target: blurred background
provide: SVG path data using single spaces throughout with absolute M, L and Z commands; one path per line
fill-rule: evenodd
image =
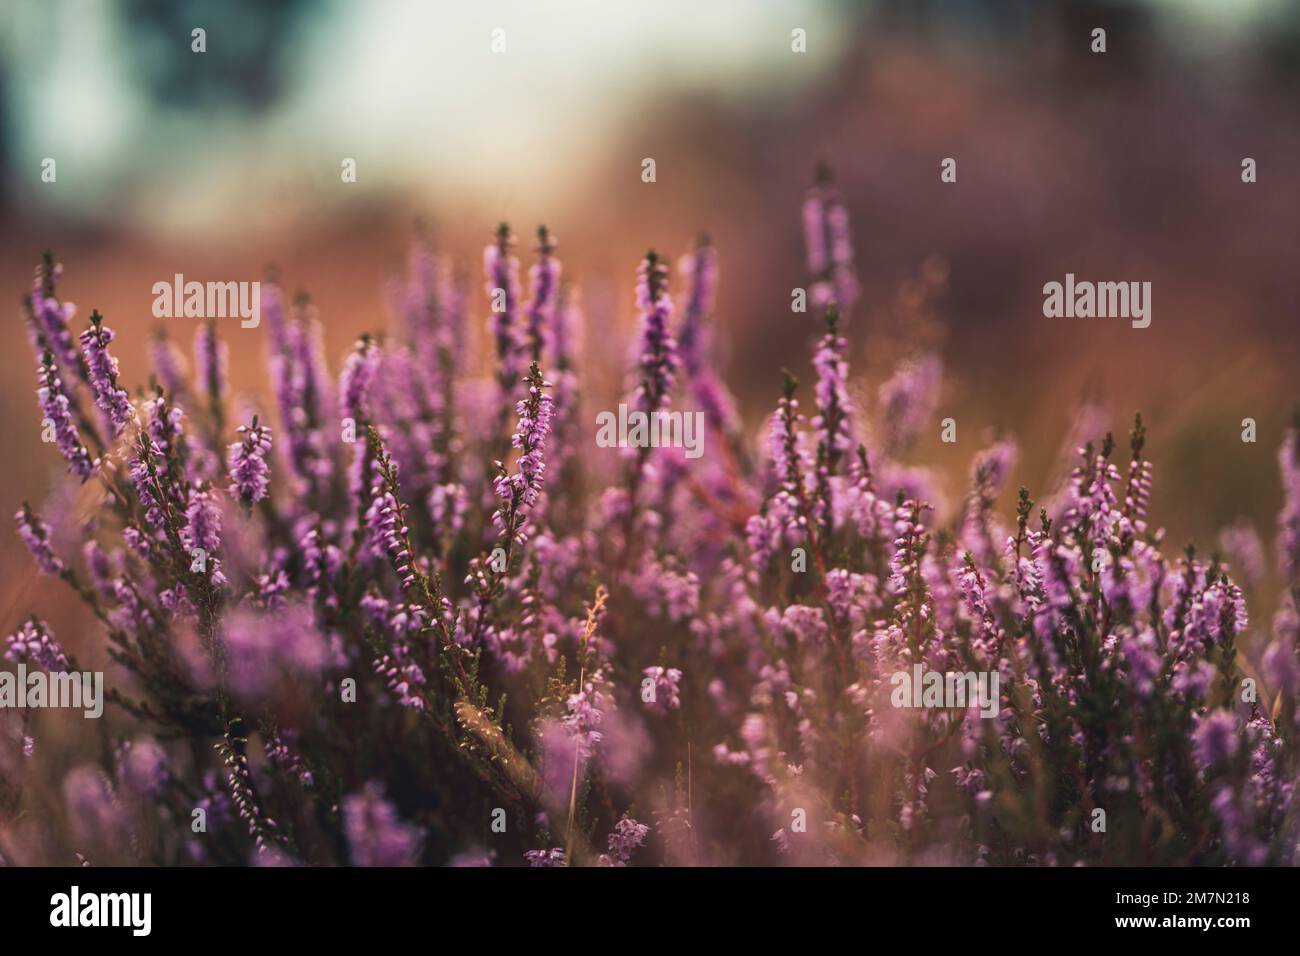
M 0 356 L 0 504 L 43 503 L 63 462 L 40 442 L 34 371 L 18 303 L 45 248 L 65 262 L 62 297 L 106 315 L 128 387 L 146 382 L 153 284 L 181 273 L 193 280 L 255 280 L 273 265 L 290 291 L 309 291 L 326 326 L 329 358 L 337 364 L 359 332 L 389 325 L 380 290 L 401 265 L 417 222 L 471 275 L 473 336 L 481 336 L 489 309 L 479 276 L 482 247 L 502 219 L 527 238 L 544 221 L 559 237 L 566 278 L 581 283 L 595 401 L 615 403 L 634 327 L 633 270 L 649 246 L 677 257 L 702 230 L 718 245 L 722 278 L 715 318 L 726 380 L 742 399 L 747 425 L 756 432 L 778 395 L 783 364 L 807 380 L 812 317 L 790 313 L 790 289 L 806 284 L 798 208 L 819 159 L 832 164 L 851 214 L 863 297 L 849 328 L 855 395 L 867 409 L 897 360 L 925 348 L 941 354 L 947 375 L 935 422 L 913 457 L 946 470 L 951 498 L 961 497 L 970 458 L 990 428 L 1008 429 L 1022 446 L 1003 511 L 1021 483 L 1045 497 L 1062 476 L 1060 449 L 1083 407 L 1122 437 L 1141 409 L 1156 470 L 1152 523 L 1168 528 L 1173 549 L 1195 539 L 1208 552 L 1220 527 L 1244 515 L 1271 541 L 1280 492 L 1275 451 L 1297 400 L 1300 161 L 1300 6 L 1289 0 L 1154 0 L 1104 3 L 997 0 L 766 0 L 338 2 L 11 0 L 0 22 L 0 286 L 9 334 Z M 1143 331 L 1122 320 L 1044 319 L 1041 286 L 1069 272 L 1082 279 L 1151 281 L 1153 324 Z M 60 583 L 37 580 L 15 534 L 0 534 L 0 625 L 7 634 L 36 605 L 59 631 Z M 260 389 L 265 331 L 228 323 L 234 387 Z M 940 444 L 938 418 L 958 420 L 958 444 Z M 168 331 L 188 349 L 194 321 L 179 319 Z M 957 184 L 939 182 L 942 158 L 958 160 Z M 1241 443 L 1242 418 L 1258 421 L 1258 444 Z M 1242 158 L 1258 162 L 1258 183 L 1242 184 Z M 1089 51 L 1095 27 L 1107 30 L 1107 53 Z M 356 159 L 357 183 L 341 182 L 343 159 Z M 193 28 L 206 30 L 206 53 L 191 52 Z M 806 30 L 807 53 L 791 52 L 794 28 Z M 43 159 L 56 159 L 57 182 L 41 181 Z M 657 182 L 640 181 L 645 157 L 656 160 Z

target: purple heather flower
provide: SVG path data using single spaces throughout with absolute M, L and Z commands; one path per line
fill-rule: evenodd
M 267 323 L 269 345 L 273 354 L 284 354 L 288 348 L 288 324 L 286 298 L 278 282 L 269 280 L 263 282 L 260 288 L 260 304 L 261 314 Z
M 1219 820 L 1225 846 L 1232 858 L 1247 866 L 1261 866 L 1267 861 L 1268 848 L 1260 843 L 1254 833 L 1254 819 L 1256 811 L 1248 793 L 1238 793 L 1228 786 L 1220 786 L 1211 801 L 1212 808 Z
M 831 182 L 828 172 L 821 171 L 816 184 L 809 191 L 803 203 L 803 221 L 808 270 L 813 279 L 812 297 L 815 305 L 825 308 L 833 300 L 846 316 L 858 298 L 859 286 L 853 263 L 853 252 L 847 208 L 841 195 Z
M 1286 580 L 1293 584 L 1300 582 L 1300 430 L 1293 428 L 1287 432 L 1278 454 L 1279 467 L 1282 479 L 1284 503 L 1278 519 L 1278 538 L 1279 566 Z
M 637 305 L 643 311 L 640 344 L 640 381 L 635 398 L 636 408 L 649 413 L 660 410 L 669 403 L 679 362 L 676 343 L 668 328 L 672 312 L 672 302 L 667 290 L 668 274 L 666 265 L 652 250 L 639 266 L 636 291 Z
M 567 369 L 579 358 L 582 347 L 583 315 L 577 291 L 568 287 L 563 287 L 552 316 L 550 341 L 553 359 L 552 365 L 556 368 Z
M 63 791 L 69 819 L 78 840 L 112 842 L 123 830 L 126 821 L 124 812 L 113 791 L 109 781 L 100 771 L 89 765 L 81 765 L 69 772 L 63 783 Z
M 221 511 L 212 493 L 205 489 L 196 489 L 190 493 L 190 500 L 186 510 L 186 525 L 181 534 L 183 545 L 189 553 L 201 548 L 205 556 L 201 568 L 212 585 L 219 587 L 225 584 L 227 580 L 221 569 L 221 561 L 216 555 L 221 546 Z
M 1162 660 L 1158 650 L 1154 633 L 1149 629 L 1137 634 L 1126 635 L 1123 642 L 1123 650 L 1129 673 L 1129 678 L 1137 695 L 1144 699 L 1150 697 L 1155 688 L 1155 682 L 1159 678 L 1162 666 Z
M 369 503 L 364 516 L 365 529 L 373 554 L 377 556 L 387 555 L 404 591 L 409 591 L 419 580 L 417 558 L 407 546 L 406 537 L 411 529 L 404 524 L 406 508 L 389 489 L 389 478 L 396 485 L 398 472 L 397 464 L 388 459 L 381 443 L 378 449 L 380 456 L 387 461 L 387 477 L 378 468 L 374 471 L 369 492 Z
M 40 386 L 37 393 L 47 428 L 52 426 L 54 439 L 67 462 L 72 473 L 84 482 L 90 477 L 99 462 L 92 460 L 82 443 L 70 411 L 71 402 L 65 390 L 60 373 L 51 353 L 46 350 L 38 367 L 38 381 Z
M 342 569 L 344 561 L 343 555 L 338 547 L 323 540 L 321 529 L 313 526 L 300 539 L 300 546 L 304 571 L 308 584 L 308 592 L 314 596 L 323 588 L 328 589 L 332 587 Z
M 271 733 L 265 738 L 264 751 L 268 760 L 279 770 L 297 779 L 302 786 L 310 788 L 315 784 L 314 776 L 301 757 L 279 733 Z
M 1205 652 L 1228 637 L 1243 633 L 1248 625 L 1244 601 L 1239 588 L 1220 580 L 1192 595 L 1191 605 L 1187 610 L 1181 643 Z M 1225 634 L 1224 624 L 1230 625 L 1230 633 Z
M 845 569 L 831 569 L 826 574 L 827 603 L 838 621 L 847 623 L 855 629 L 861 627 L 865 622 L 867 614 L 877 609 L 880 603 L 874 593 L 876 582 L 871 576 L 851 572 Z
M 690 251 L 680 259 L 679 268 L 688 281 L 688 292 L 682 309 L 683 315 L 677 338 L 677 347 L 681 366 L 688 377 L 691 397 L 713 429 L 730 440 L 735 447 L 740 447 L 741 421 L 732 395 L 718 375 L 711 353 L 711 337 L 705 323 L 713 308 L 718 278 L 717 253 L 707 237 L 701 237 Z
M 125 577 L 117 577 L 107 588 L 119 606 L 108 613 L 112 625 L 128 633 L 138 633 L 153 627 L 155 622 L 152 616 L 143 603 L 138 591 L 131 586 Z
M 945 496 L 940 486 L 940 480 L 934 469 L 906 466 L 885 459 L 873 479 L 879 496 L 889 503 L 896 500 L 901 490 L 904 499 L 928 502 L 938 513 L 944 511 Z
M 560 261 L 554 256 L 556 238 L 543 226 L 538 228 L 537 262 L 529 270 L 531 298 L 526 308 L 527 326 L 527 338 L 533 361 L 540 361 L 556 307 L 561 271 Z
M 807 270 L 810 275 L 819 276 L 826 272 L 830 266 L 825 215 L 825 208 L 821 191 L 815 186 L 806 196 L 802 205 L 802 214 Z
M 464 526 L 464 521 L 470 507 L 465 487 L 457 483 L 449 483 L 434 486 L 430 491 L 427 500 L 428 507 L 431 518 L 438 527 L 447 529 L 453 533 L 461 530 Z
M 34 513 L 25 501 L 15 515 L 19 535 L 43 573 L 51 575 L 60 575 L 66 567 L 54 552 L 50 542 L 51 534 L 49 526 Z
M 522 531 L 522 524 L 527 512 L 535 508 L 543 490 L 546 470 L 545 453 L 546 439 L 550 431 L 554 412 L 553 400 L 547 390 L 551 383 L 542 380 L 534 363 L 528 379 L 528 397 L 517 403 L 518 424 L 511 445 L 521 451 L 514 474 L 501 474 L 494 480 L 494 494 L 505 503 L 493 514 L 493 522 L 502 532 L 518 538 Z
M 20 630 L 9 636 L 6 642 L 5 659 L 15 663 L 28 662 L 36 664 L 49 673 L 62 673 L 69 670 L 70 663 L 62 648 L 54 638 L 47 625 L 43 622 L 33 619 L 24 623 Z
M 1279 629 L 1278 635 L 1267 647 L 1262 660 L 1263 671 L 1269 682 L 1269 685 L 1288 698 L 1294 699 L 1300 691 L 1300 659 L 1292 636 L 1284 633 Z
M 1154 467 L 1149 461 L 1136 459 L 1130 463 L 1130 473 L 1125 496 L 1124 506 L 1126 519 L 1131 522 L 1134 533 L 1141 534 L 1145 532 L 1147 526 L 1145 521 L 1151 488 L 1153 483 L 1152 479 Z
M 543 749 L 548 752 L 544 762 L 548 777 L 557 776 L 555 781 L 563 785 L 560 789 L 566 788 L 576 759 L 580 767 L 584 767 L 604 738 L 601 728 L 605 721 L 606 713 L 612 703 L 605 689 L 606 685 L 603 673 L 598 670 L 587 678 L 581 689 L 566 699 L 567 712 L 560 718 L 561 735 L 554 733 L 555 728 L 551 724 L 543 733 Z
M 26 731 L 24 715 L 20 712 L 3 708 L 0 712 L 0 774 L 11 780 L 19 779 L 24 771 L 23 763 L 34 755 L 35 741 Z
M 802 417 L 798 412 L 798 401 L 790 396 L 779 400 L 778 409 L 770 416 L 766 439 L 767 458 L 772 475 L 778 485 L 791 495 L 796 496 L 802 484 L 802 475 L 807 469 L 808 463 L 798 444 L 797 427 Z
M 75 374 L 79 369 L 80 363 L 70 330 L 72 320 L 77 312 L 73 303 L 61 302 L 55 297 L 55 288 L 62 275 L 63 265 L 54 263 L 52 258 L 48 253 L 43 262 L 36 270 L 31 302 L 37 329 L 47 348 L 52 351 L 65 371 Z
M 609 835 L 608 840 L 609 857 L 602 857 L 602 861 L 608 861 L 608 866 L 623 867 L 629 863 L 634 852 L 643 845 L 650 828 L 625 815 L 618 822 Z
M 169 778 L 169 761 L 166 753 L 156 741 L 148 738 L 141 738 L 123 745 L 117 756 L 119 782 L 128 790 L 140 796 L 154 796 L 161 792 Z
M 381 605 L 371 597 L 369 611 L 375 619 L 375 628 L 387 637 L 388 650 L 375 658 L 374 671 L 384 679 L 389 690 L 393 692 L 401 706 L 424 711 L 427 680 L 416 659 L 418 638 L 429 622 L 428 612 L 422 607 L 402 603 L 391 610 L 386 604 Z
M 919 513 L 922 509 L 920 503 L 909 498 L 897 506 L 894 512 L 893 532 L 895 536 L 889 566 L 891 573 L 888 582 L 889 590 L 900 595 L 913 586 L 924 547 L 925 527 L 919 522 Z
M 558 867 L 566 866 L 565 851 L 560 848 L 552 848 L 545 850 L 526 851 L 525 858 L 531 867 L 537 868 Z
M 1239 736 L 1234 716 L 1226 710 L 1216 709 L 1205 717 L 1200 719 L 1193 733 L 1194 752 L 1198 763 L 1203 769 L 1208 769 L 1230 758 L 1237 752 L 1239 745 Z
M 379 359 L 378 351 L 368 335 L 363 335 L 358 341 L 354 350 L 346 359 L 339 386 L 339 413 L 341 418 L 361 422 L 370 420 L 368 397 L 370 387 L 378 369 Z
M 231 444 L 228 449 L 228 468 L 231 481 L 230 492 L 248 508 L 267 497 L 269 485 L 269 466 L 267 458 L 271 448 L 271 433 L 269 428 L 258 424 L 256 416 L 248 427 L 241 425 L 237 430 L 242 437 L 241 441 Z
M 701 237 L 692 250 L 679 260 L 679 269 L 689 282 L 678 340 L 683 367 L 690 376 L 698 375 L 706 363 L 704 322 L 712 312 L 718 280 L 717 252 L 707 237 Z
M 737 435 L 741 427 L 741 420 L 732 394 L 711 368 L 701 368 L 691 377 L 691 394 L 694 401 L 705 414 L 706 420 L 717 430 L 725 435 Z
M 325 371 L 320 326 L 308 304 L 304 302 L 295 306 L 296 319 L 284 325 L 282 348 L 273 351 L 270 361 L 272 380 L 282 433 L 280 447 L 299 497 L 319 491 L 328 478 L 330 469 L 324 437 L 321 431 L 323 409 L 329 407 L 329 381 Z M 271 327 L 273 344 L 277 340 L 274 323 Z M 266 293 L 263 289 L 263 304 L 265 309 Z
M 219 406 L 227 390 L 228 346 L 218 338 L 215 320 L 209 320 L 195 332 L 194 351 L 196 375 L 200 390 L 214 407 Z
M 1000 437 L 975 455 L 971 469 L 972 491 L 968 499 L 960 535 L 961 548 L 971 551 L 981 565 L 988 565 L 1005 539 L 1005 533 L 991 511 L 1018 457 L 1018 449 L 1014 441 Z
M 370 504 L 365 515 L 366 530 L 378 556 L 387 552 L 404 590 L 416 584 L 417 576 L 412 566 L 415 558 L 406 548 L 402 539 L 401 506 L 383 482 L 382 476 L 376 475 L 372 484 Z
M 258 575 L 256 581 L 255 604 L 269 612 L 276 613 L 284 610 L 287 605 L 286 597 L 290 588 L 290 583 L 288 575 L 282 568 L 273 567 L 268 571 Z
M 298 604 L 288 604 L 273 612 L 263 613 L 243 606 L 227 614 L 222 623 L 222 634 L 229 657 L 229 676 L 232 690 L 244 697 L 256 700 L 271 690 L 280 671 L 315 678 L 328 660 L 326 642 L 315 626 L 311 610 Z
M 790 840 L 785 828 L 783 826 L 773 833 L 770 839 L 776 844 L 776 852 L 782 856 L 787 855 L 790 851 Z
M 881 416 L 889 431 L 892 449 L 906 449 L 930 419 L 937 405 L 942 374 L 942 364 L 936 356 L 930 355 L 902 364 L 891 378 L 880 387 Z
M 826 619 L 820 608 L 794 604 L 779 612 L 775 609 L 770 610 L 768 616 L 770 625 L 773 629 L 784 633 L 797 645 L 823 645 L 828 632 Z
M 513 242 L 508 225 L 502 223 L 498 229 L 495 240 L 484 249 L 484 267 L 486 292 L 493 305 L 489 328 L 496 346 L 497 375 L 504 402 L 512 401 L 514 387 L 522 372 L 522 353 L 518 315 L 520 294 L 518 259 L 510 252 Z
M 676 623 L 688 621 L 699 611 L 700 584 L 698 575 L 692 571 L 682 571 L 674 566 L 653 560 L 647 559 L 640 571 L 629 583 L 632 592 L 640 599 L 645 601 L 651 614 L 657 616 L 664 612 L 670 620 Z
M 234 807 L 229 796 L 219 780 L 215 771 L 209 769 L 204 771 L 199 789 L 201 795 L 195 806 L 204 810 L 210 830 L 219 831 L 228 825 L 234 818 Z
M 650 703 L 651 709 L 661 713 L 680 708 L 679 683 L 683 673 L 677 668 L 666 668 L 656 665 L 643 669 L 646 680 L 652 682 L 654 689 L 654 697 Z
M 1178 661 L 1173 668 L 1173 675 L 1170 684 L 1175 693 L 1179 694 L 1189 701 L 1194 702 L 1203 701 L 1218 673 L 1214 665 L 1202 659 L 1200 662 L 1194 665 L 1186 661 Z
M 188 373 L 186 360 L 182 352 L 163 332 L 158 331 L 151 340 L 150 355 L 151 366 L 158 382 L 167 394 L 174 397 L 184 396 L 187 392 L 186 378 Z
M 113 577 L 115 573 L 114 559 L 120 559 L 121 551 L 117 551 L 112 559 L 93 538 L 84 542 L 82 549 L 83 560 L 92 583 L 99 591 L 111 590 Z
M 115 339 L 115 333 L 103 323 L 98 311 L 92 313 L 90 326 L 81 333 L 80 339 L 88 373 L 88 379 L 93 392 L 96 405 L 107 414 L 112 424 L 114 435 L 119 435 L 136 416 L 128 393 L 117 385 L 118 369 L 118 360 L 110 354 L 108 346 Z
M 312 306 L 304 300 L 296 306 L 297 318 L 290 328 L 290 342 L 294 365 L 294 392 L 309 420 L 315 422 L 320 420 L 322 410 L 328 406 L 329 377 L 326 372 L 322 327 Z
M 210 557 L 220 549 L 221 521 L 221 513 L 211 493 L 205 490 L 196 490 L 191 493 L 190 502 L 186 511 L 186 535 L 185 544 L 187 549 L 202 548 Z
M 400 705 L 416 710 L 424 710 L 426 706 L 424 697 L 427 681 L 423 671 L 414 659 L 415 652 L 407 640 L 399 637 L 392 640 L 388 652 L 377 657 L 374 663 L 374 670 L 383 677 L 389 690 L 396 696 Z
M 418 861 L 423 839 L 418 830 L 401 822 L 394 807 L 384 796 L 383 785 L 370 781 L 358 793 L 347 796 L 343 801 L 344 828 L 354 865 L 391 867 L 415 865 Z
M 836 332 L 833 311 L 830 326 L 820 342 L 813 358 L 813 365 L 817 373 L 816 404 L 818 412 L 811 423 L 817 434 L 819 442 L 823 443 L 830 456 L 832 469 L 842 454 L 851 450 L 853 443 L 850 435 L 849 418 L 852 408 L 846 389 L 847 365 L 844 356 L 848 342 Z
M 1218 542 L 1228 561 L 1234 577 L 1248 589 L 1260 587 L 1267 575 L 1267 560 L 1263 543 L 1253 524 L 1243 517 L 1233 524 L 1220 530 Z
M 585 779 L 587 767 L 592 754 L 590 744 L 563 723 L 563 718 L 557 720 L 547 717 L 540 720 L 536 733 L 536 749 L 539 756 L 539 769 L 542 779 L 542 790 L 545 802 L 557 806 L 565 803 L 569 798 L 575 767 L 580 781 Z
M 130 475 L 137 495 L 140 501 L 149 530 L 157 536 L 163 535 L 166 523 L 164 506 L 157 496 L 154 478 L 150 471 L 151 465 L 156 472 L 165 453 L 151 440 L 144 440 L 140 455 L 131 459 L 129 466 Z
M 143 403 L 147 424 L 147 431 L 157 450 L 155 453 L 166 458 L 174 452 L 178 443 L 184 437 L 184 412 L 169 402 L 164 394 Z
M 982 493 L 991 498 L 996 498 L 1005 484 L 1018 459 L 1019 451 L 1017 444 L 1008 438 L 999 438 L 976 454 L 971 467 L 971 475 L 972 483 L 979 487 Z
M 407 338 L 424 363 L 435 360 L 439 335 L 445 330 L 447 316 L 445 284 L 439 260 L 423 239 L 412 243 L 408 253 L 408 281 L 394 280 L 389 287 L 395 312 L 403 319 Z

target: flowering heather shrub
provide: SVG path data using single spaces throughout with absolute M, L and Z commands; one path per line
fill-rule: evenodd
M 1264 550 L 1249 526 L 1224 532 L 1227 556 L 1165 555 L 1147 516 L 1153 477 L 1140 416 L 1123 447 L 1108 434 L 1085 446 L 1050 512 L 1021 490 L 1012 516 L 996 508 L 1017 452 L 1005 436 L 974 455 L 969 490 L 951 519 L 939 520 L 934 474 L 903 459 L 934 410 L 942 371 L 936 356 L 916 356 L 880 387 L 880 421 L 853 402 L 843 324 L 858 292 L 845 205 L 824 175 L 803 204 L 812 307 L 825 328 L 814 351 L 812 390 L 787 377 L 758 447 L 752 447 L 710 353 L 717 252 L 703 239 L 683 259 L 675 288 L 667 260 L 650 252 L 636 273 L 640 331 L 626 405 L 643 412 L 701 408 L 709 431 L 702 459 L 663 446 L 597 454 L 583 402 L 577 296 L 562 282 L 556 237 L 542 229 L 525 286 L 509 228 L 501 226 L 484 253 L 491 374 L 471 374 L 468 299 L 449 264 L 420 246 L 391 292 L 395 331 L 361 336 L 332 381 L 311 307 L 263 287 L 272 409 L 243 407 L 228 394 L 225 350 L 211 322 L 196 331 L 194 378 L 169 340 L 154 342 L 154 383 L 132 396 L 119 379 L 112 332 L 97 312 L 78 334 L 73 306 L 57 298 L 60 267 L 47 257 L 26 303 L 45 425 L 81 493 L 73 514 L 16 513 L 18 531 L 42 572 L 60 577 L 93 614 L 114 666 L 99 757 L 72 765 L 9 711 L 0 738 L 0 853 L 9 862 L 593 865 L 815 863 L 1296 863 L 1300 443 L 1292 430 L 1280 454 L 1286 497 L 1277 540 L 1283 600 L 1255 663 L 1241 649 L 1250 627 L 1243 590 L 1264 575 Z M 5 658 L 50 671 L 76 669 L 48 624 L 33 616 L 6 641 Z M 921 672 L 980 674 L 992 699 L 935 694 L 899 707 L 899 692 Z M 49 523 L 85 527 L 81 553 L 60 553 Z

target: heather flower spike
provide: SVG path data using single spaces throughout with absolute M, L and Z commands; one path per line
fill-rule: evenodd
M 268 458 L 271 448 L 271 430 L 258 422 L 258 417 L 254 416 L 250 425 L 241 425 L 237 430 L 242 439 L 228 447 L 228 465 L 231 482 L 229 490 L 247 509 L 268 496 L 270 468 Z
M 827 313 L 827 331 L 819 343 L 813 359 L 813 364 L 818 376 L 816 392 L 818 413 L 812 424 L 818 431 L 820 441 L 825 444 L 835 461 L 852 447 L 848 434 L 848 418 L 851 408 L 846 390 L 847 364 L 844 357 L 848 342 L 838 333 L 838 308 L 832 304 Z
M 72 304 L 60 302 L 55 295 L 56 286 L 62 275 L 62 265 L 56 263 L 52 252 L 45 252 L 42 262 L 37 268 L 30 301 L 30 305 L 39 337 L 56 358 L 66 373 L 80 375 L 81 365 L 69 328 L 76 311 Z
M 854 257 L 847 209 L 843 196 L 835 186 L 829 165 L 821 164 L 818 168 L 815 184 L 806 195 L 803 206 L 803 222 L 808 271 L 813 280 L 812 297 L 814 303 L 824 309 L 834 302 L 845 313 L 849 312 L 859 296 L 859 286 L 854 264 Z
M 78 427 L 73 421 L 72 403 L 53 353 L 46 348 L 41 355 L 38 371 L 39 387 L 37 391 L 41 410 L 45 417 L 46 427 L 52 428 L 55 441 L 73 475 L 83 482 L 89 478 L 99 462 L 93 459 L 82 443 Z
M 514 241 L 509 226 L 503 222 L 498 227 L 494 241 L 484 249 L 485 288 L 492 310 L 489 327 L 495 346 L 499 399 L 504 405 L 499 428 L 504 429 L 508 417 L 506 411 L 513 402 L 514 389 L 521 376 L 523 349 L 518 311 L 520 296 L 518 259 L 512 253 Z
M 196 331 L 194 348 L 196 372 L 200 393 L 206 396 L 209 411 L 213 416 L 219 432 L 224 419 L 222 412 L 227 386 L 228 364 L 228 347 L 218 339 L 216 321 L 209 319 Z
M 119 435 L 127 425 L 135 419 L 135 412 L 127 392 L 118 386 L 118 362 L 109 352 L 108 347 L 115 337 L 113 331 L 104 325 L 98 311 L 93 311 L 90 320 L 90 326 L 81 334 L 80 339 L 90 382 L 97 406 L 108 415 L 112 423 L 114 436 Z
M 554 254 L 557 246 L 557 240 L 544 224 L 538 227 L 538 240 L 536 248 L 538 260 L 530 269 L 531 298 L 527 308 L 527 341 L 533 362 L 540 362 L 550 328 L 553 324 L 560 283 L 561 267 Z
M 58 576 L 65 570 L 64 564 L 54 553 L 50 540 L 50 528 L 31 509 L 27 502 L 23 502 L 22 506 L 15 516 L 19 534 L 42 573 Z
M 639 380 L 632 399 L 635 409 L 648 415 L 658 412 L 670 404 L 680 362 L 676 341 L 670 329 L 673 306 L 668 290 L 668 267 L 654 250 L 649 250 L 637 271 L 636 302 L 642 313 L 638 364 Z M 642 446 L 634 451 L 630 466 L 628 497 L 632 507 L 628 512 L 631 516 L 639 504 L 637 499 L 649 458 L 649 448 Z

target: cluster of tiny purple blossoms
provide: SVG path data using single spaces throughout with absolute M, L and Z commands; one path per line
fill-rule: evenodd
M 1010 436 L 995 433 L 973 454 L 967 490 L 950 497 L 938 473 L 908 457 L 942 402 L 942 363 L 919 349 L 872 393 L 851 378 L 849 335 L 859 288 L 845 198 L 823 173 L 803 201 L 813 388 L 788 373 L 758 441 L 749 436 L 714 355 L 719 252 L 702 236 L 673 269 L 653 251 L 639 265 L 625 402 L 640 411 L 704 410 L 706 455 L 694 460 L 671 448 L 597 449 L 588 413 L 579 290 L 562 272 L 556 235 L 540 228 L 525 287 L 511 229 L 499 226 L 483 252 L 485 329 L 476 336 L 471 288 L 450 260 L 417 241 L 404 273 L 389 284 L 390 333 L 362 334 L 331 376 L 315 305 L 263 286 L 268 395 L 234 395 L 225 376 L 230 357 L 213 321 L 195 330 L 193 366 L 165 332 L 153 340 L 151 388 L 131 393 L 121 381 L 112 332 L 98 313 L 74 336 L 75 307 L 57 297 L 62 269 L 47 256 L 24 306 L 37 363 L 42 428 L 78 491 L 14 516 L 38 568 L 85 602 L 110 660 L 110 747 L 73 755 L 46 753 L 40 721 L 0 735 L 0 777 L 23 793 L 61 793 L 64 803 L 0 804 L 0 862 L 556 865 L 831 863 L 1121 864 L 1125 863 L 1296 863 L 1300 657 L 1300 444 L 1293 429 L 1279 452 L 1284 491 L 1274 563 L 1248 523 L 1225 528 L 1218 553 L 1165 556 L 1148 514 L 1153 472 L 1140 417 L 1124 443 L 1103 432 L 1080 436 L 1073 470 L 1040 501 L 1007 494 L 1018 451 Z M 899 673 L 994 676 L 995 698 L 896 702 Z M 7 640 L 5 658 L 57 672 L 72 665 L 47 623 L 32 617 Z M 1276 590 L 1279 609 L 1265 626 L 1245 611 Z

